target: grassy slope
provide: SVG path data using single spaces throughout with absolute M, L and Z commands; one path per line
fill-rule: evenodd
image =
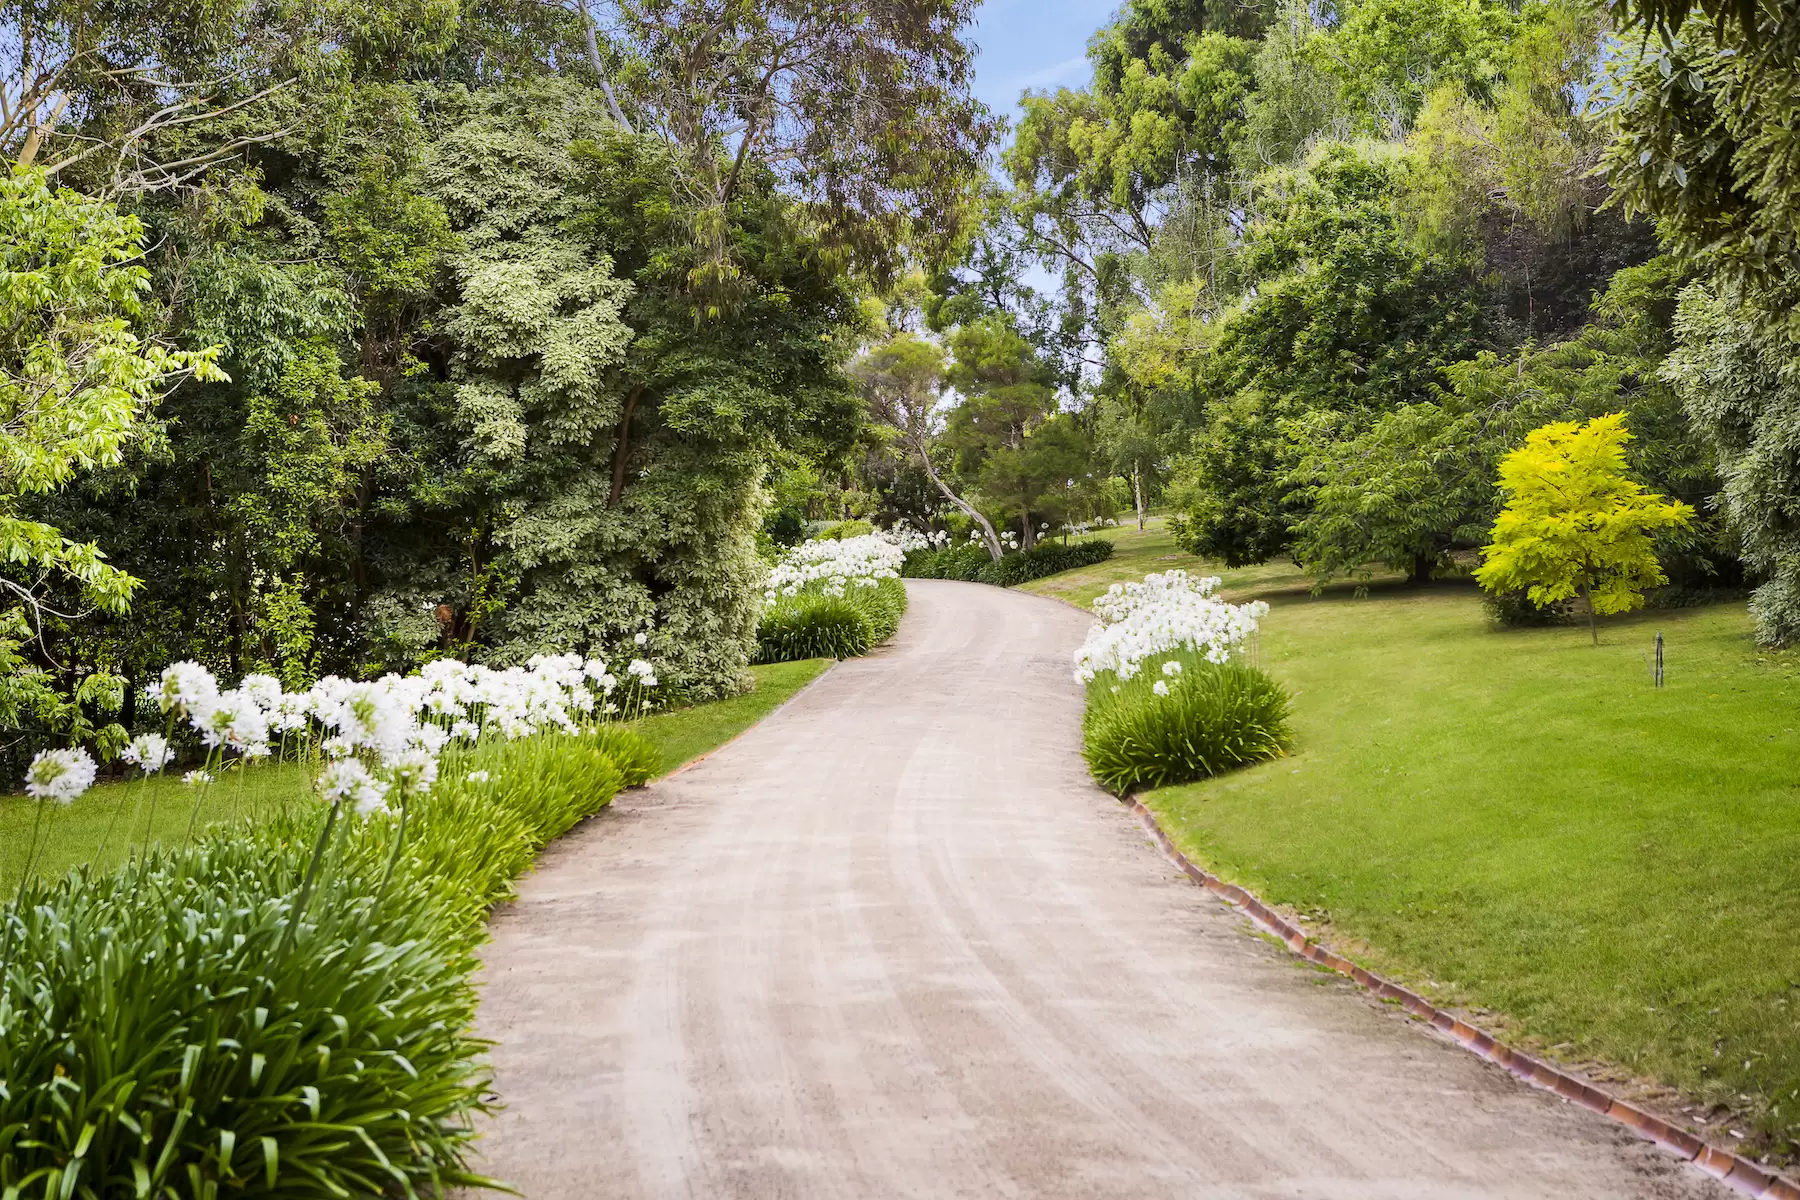
M 1438 1002 L 1483 1012 L 1487 1023 L 1571 1060 L 1602 1059 L 1705 1100 L 1760 1114 L 1766 1143 L 1785 1150 L 1800 1115 L 1800 776 L 1796 772 L 1800 657 L 1757 652 L 1741 605 L 1638 615 L 1604 624 L 1598 650 L 1584 628 L 1494 631 L 1471 588 L 1450 583 L 1419 591 L 1381 585 L 1360 601 L 1347 588 L 1314 598 L 1290 569 L 1223 572 L 1229 594 L 1272 601 L 1261 644 L 1262 662 L 1296 692 L 1297 745 L 1291 758 L 1145 797 L 1187 851 L 1222 874 L 1323 925 L 1328 938 L 1372 967 L 1413 982 Z M 1051 580 L 1062 594 L 1085 598 L 1109 581 L 1079 571 Z M 1667 637 L 1668 687 L 1652 688 L 1648 662 L 1657 630 Z
M 44 812 L 47 836 L 39 851 L 39 874 L 58 874 L 85 860 L 111 865 L 122 861 L 131 844 L 143 845 L 147 831 L 153 840 L 174 843 L 185 837 L 199 798 L 198 826 L 280 812 L 282 805 L 308 803 L 309 783 L 298 767 L 291 765 L 256 769 L 242 780 L 230 775 L 199 796 L 176 778 L 153 779 L 144 784 L 100 785 L 70 807 L 49 806 Z M 828 664 L 825 659 L 752 667 L 757 687 L 742 696 L 645 718 L 638 728 L 663 751 L 663 774 L 719 746 L 752 725 L 819 675 Z M 20 796 L 0 798 L 0 887 L 6 890 L 0 902 L 10 897 L 25 864 L 37 807 Z

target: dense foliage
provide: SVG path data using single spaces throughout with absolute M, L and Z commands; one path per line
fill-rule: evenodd
M 1004 155 L 1009 181 L 982 197 L 983 220 L 955 264 L 890 290 L 855 371 L 881 438 L 837 497 L 844 512 L 892 513 L 981 539 L 996 560 L 1007 527 L 1027 546 L 1049 529 L 1162 503 L 1183 550 L 1235 566 L 1292 556 L 1320 583 L 1396 570 L 1419 582 L 1476 568 L 1501 508 L 1499 463 L 1537 427 L 1622 414 L 1636 437 L 1625 457 L 1630 478 L 1695 510 L 1692 521 L 1654 534 L 1657 569 L 1684 598 L 1756 584 L 1760 636 L 1783 643 L 1800 631 L 1789 467 L 1777 465 L 1782 389 L 1800 361 L 1792 325 L 1791 74 L 1797 22 L 1786 6 L 1718 5 L 1685 22 L 1681 6 L 1576 1 L 1210 5 L 1132 0 L 1090 41 L 1091 84 L 1023 96 L 1024 114 Z M 1032 265 L 1062 281 L 1053 293 L 1032 286 Z
M 0 617 L 0 651 L 9 681 L 0 718 L 42 733 L 86 737 L 130 686 L 176 658 L 302 682 L 324 672 L 402 669 L 451 653 L 499 664 L 600 645 L 651 624 L 668 681 L 698 697 L 740 688 L 758 624 L 763 516 L 785 473 L 842 462 L 858 448 L 862 405 L 845 365 L 866 322 L 860 294 L 897 274 L 906 256 L 955 241 L 992 122 L 969 94 L 968 0 L 889 8 L 804 1 L 734 8 L 723 24 L 708 6 L 624 3 L 602 29 L 582 6 L 385 1 L 289 13 L 238 2 L 165 10 L 74 0 L 12 27 L 0 137 L 5 327 L 0 401 L 9 408 L 5 585 L 28 612 Z
M 821 536 L 788 550 L 769 575 L 757 637 L 756 662 L 767 663 L 859 656 L 894 637 L 906 608 L 907 596 L 899 577 L 908 546 L 919 539 L 901 534 L 858 532 L 859 522 L 843 522 L 824 531 Z

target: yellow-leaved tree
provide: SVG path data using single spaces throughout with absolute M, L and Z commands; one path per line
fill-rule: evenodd
M 1499 465 L 1499 486 L 1506 500 L 1474 576 L 1484 589 L 1497 593 L 1522 591 L 1540 607 L 1580 595 L 1588 605 L 1590 631 L 1597 646 L 1596 615 L 1626 612 L 1642 605 L 1644 589 L 1667 582 L 1655 554 L 1653 535 L 1658 529 L 1684 527 L 1693 517 L 1692 507 L 1651 492 L 1627 475 L 1625 447 L 1631 436 L 1622 413 L 1602 415 L 1584 423 L 1556 422 L 1533 431 Z

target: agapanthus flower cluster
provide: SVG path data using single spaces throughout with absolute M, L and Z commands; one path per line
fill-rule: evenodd
M 908 549 L 910 542 L 918 537 L 881 531 L 840 540 L 812 540 L 793 547 L 771 571 L 765 585 L 765 598 L 771 601 L 782 595 L 793 596 L 806 589 L 841 598 L 849 587 L 876 587 L 883 578 L 898 578 Z
M 26 771 L 26 793 L 35 799 L 52 801 L 65 805 L 70 804 L 92 785 L 97 773 L 97 764 L 86 751 L 77 748 L 39 751 Z
M 1256 632 L 1259 621 L 1269 610 L 1261 600 L 1241 605 L 1228 604 L 1214 594 L 1221 581 L 1216 577 L 1194 577 L 1181 570 L 1149 575 L 1140 583 L 1114 584 L 1093 606 L 1101 621 L 1093 626 L 1074 656 L 1075 679 L 1085 684 L 1103 671 L 1113 671 L 1121 680 L 1135 677 L 1143 662 L 1183 650 L 1199 652 L 1210 662 L 1222 663 Z M 1174 679 L 1180 672 L 1165 669 L 1164 674 Z
M 173 757 L 173 751 L 165 737 L 154 733 L 145 733 L 132 738 L 122 753 L 122 757 L 129 764 L 138 768 L 146 775 L 161 770 Z
M 492 733 L 512 739 L 550 730 L 575 731 L 583 720 L 622 714 L 621 699 L 635 710 L 647 706 L 645 695 L 659 683 L 653 663 L 641 657 L 631 659 L 622 682 L 606 661 L 571 654 L 536 656 L 526 666 L 498 669 L 452 660 L 436 660 L 410 676 L 391 674 L 369 682 L 326 676 L 304 691 L 288 692 L 270 675 L 248 675 L 236 688 L 222 689 L 211 672 L 193 661 L 172 664 L 145 694 L 166 713 L 190 725 L 213 754 L 254 758 L 268 755 L 271 737 L 297 735 L 313 738 L 331 763 L 319 777 L 320 795 L 364 815 L 384 811 L 389 796 L 422 794 L 437 780 L 439 755 L 451 741 L 472 742 Z M 173 757 L 165 738 L 148 733 L 133 740 L 125 757 L 147 773 L 159 769 Z M 189 771 L 187 781 L 200 786 L 213 780 L 208 770 Z M 647 646 L 648 634 L 638 634 L 634 646 Z

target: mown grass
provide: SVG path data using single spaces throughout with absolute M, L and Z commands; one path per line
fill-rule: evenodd
M 1266 598 L 1274 606 L 1261 633 L 1262 664 L 1295 692 L 1293 753 L 1272 763 L 1143 796 L 1184 850 L 1220 874 L 1309 919 L 1329 941 L 1370 967 L 1416 985 L 1438 1003 L 1476 1012 L 1489 1027 L 1599 1073 L 1658 1082 L 1748 1121 L 1732 1124 L 1756 1149 L 1792 1156 L 1800 1129 L 1800 921 L 1800 656 L 1758 650 L 1743 605 L 1641 613 L 1604 622 L 1598 649 L 1582 627 L 1498 631 L 1488 623 L 1473 587 L 1451 582 L 1417 590 L 1380 582 L 1361 600 L 1345 587 L 1314 597 L 1291 567 L 1221 572 L 1231 599 Z M 1654 689 L 1649 665 L 1657 631 L 1666 636 L 1667 686 Z M 1062 577 L 1064 594 L 1096 595 L 1103 581 Z
M 310 782 L 300 766 L 289 764 L 260 766 L 241 778 L 230 771 L 201 794 L 175 777 L 99 785 L 69 807 L 47 806 L 33 875 L 52 878 L 83 862 L 108 867 L 123 862 L 132 848 L 152 844 L 175 847 L 187 840 L 190 824 L 196 832 L 223 822 L 267 819 L 290 806 L 310 803 Z M 731 739 L 788 699 L 825 669 L 825 659 L 752 667 L 755 689 L 727 700 L 661 713 L 641 720 L 635 727 L 661 751 L 661 775 Z M 0 799 L 0 904 L 9 900 L 25 867 L 38 807 L 20 795 Z
M 1128 520 L 1119 528 L 1106 530 L 1102 536 L 1114 542 L 1114 555 L 1104 563 L 1059 573 L 1019 585 L 1019 590 L 1055 597 L 1085 607 L 1114 583 L 1140 580 L 1148 573 L 1164 571 L 1179 567 L 1192 571 L 1201 569 L 1205 564 L 1176 547 L 1161 516 L 1151 516 L 1144 531 L 1137 530 L 1133 521 Z

